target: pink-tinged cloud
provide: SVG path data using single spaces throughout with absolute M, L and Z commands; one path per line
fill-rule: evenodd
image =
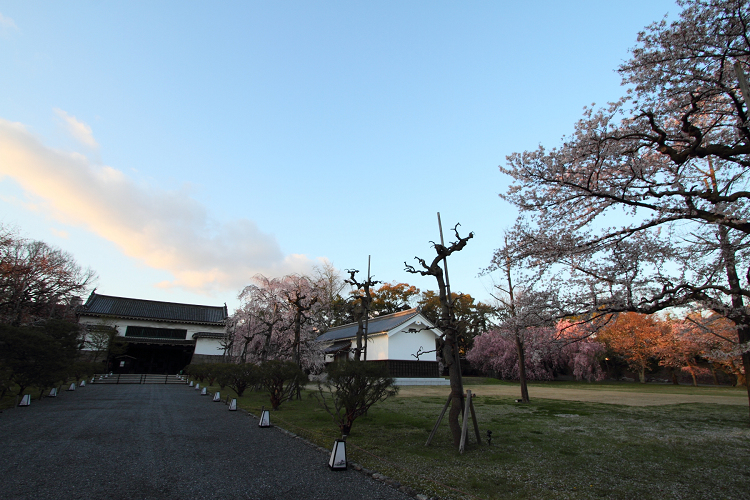
M 284 255 L 274 237 L 261 231 L 253 221 L 243 219 L 221 224 L 210 219 L 204 206 L 182 190 L 167 190 L 135 183 L 121 171 L 111 167 L 94 165 L 85 156 L 75 153 L 58 151 L 47 147 L 21 124 L 0 119 L 0 178 L 11 177 L 56 220 L 69 225 L 82 226 L 117 245 L 126 255 L 139 259 L 152 268 L 170 271 L 175 280 L 156 284 L 161 287 L 181 287 L 198 293 L 236 292 L 258 273 L 275 276 L 287 273 L 308 271 L 314 263 L 304 255 Z
M 63 120 L 67 131 L 71 136 L 82 144 L 92 148 L 97 148 L 98 144 L 94 138 L 91 127 L 85 123 L 80 121 L 75 117 L 70 115 L 62 109 L 54 108 L 54 111 L 57 116 Z

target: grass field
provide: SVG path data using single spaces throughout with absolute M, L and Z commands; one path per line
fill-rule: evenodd
M 581 499 L 596 498 L 635 499 L 701 498 L 734 499 L 750 498 L 750 430 L 744 389 L 657 385 L 553 383 L 531 385 L 532 402 L 527 405 L 514 403 L 514 397 L 479 396 L 475 402 L 483 443 L 478 446 L 474 437 L 462 456 L 452 447 L 448 427 L 444 421 L 430 448 L 424 443 L 447 397 L 448 388 L 442 388 L 446 395 L 397 397 L 372 408 L 369 414 L 356 421 L 348 440 L 348 458 L 426 494 L 442 498 Z M 676 394 L 732 395 L 745 405 L 689 404 L 634 406 L 534 398 L 534 389 L 549 385 L 561 394 L 570 389 Z M 286 402 L 271 417 L 273 423 L 329 449 L 338 433 L 330 418 L 307 393 L 301 401 Z M 240 400 L 240 406 L 256 414 L 269 402 L 263 393 L 249 393 Z M 494 381 L 467 381 L 478 393 L 483 385 L 494 385 Z M 486 430 L 492 430 L 492 446 L 486 443 Z

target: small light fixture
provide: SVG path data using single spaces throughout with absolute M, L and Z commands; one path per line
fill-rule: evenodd
M 75 391 L 76 387 L 76 384 L 74 383 L 72 383 L 67 390 L 68 391 Z
M 21 401 L 18 406 L 30 406 L 30 400 L 31 402 L 30 394 L 25 394 L 27 395 L 24 395 Z
M 234 397 L 231 401 L 231 402 L 229 405 L 229 411 L 236 411 L 237 409 L 237 401 Z
M 199 390 L 200 388 L 200 383 L 196 383 L 195 388 L 195 390 Z
M 261 427 L 270 427 L 270 415 L 269 411 L 264 408 L 266 407 L 262 407 L 261 414 L 258 426 Z
M 48 397 L 57 397 L 57 388 L 53 387 L 50 391 Z
M 189 382 L 189 387 L 193 387 L 194 386 L 194 382 L 192 381 Z
M 215 394 L 214 392 L 213 402 L 221 402 L 220 393 L 218 390 Z
M 79 387 L 85 387 L 86 385 L 86 384 L 85 380 L 81 380 L 81 383 L 80 381 Z
M 207 388 L 205 387 L 203 388 L 202 389 L 200 395 L 207 395 Z
M 329 468 L 332 470 L 347 470 L 346 445 L 346 441 L 345 443 L 346 436 L 342 436 L 342 439 L 337 439 L 334 443 L 330 459 L 329 460 Z

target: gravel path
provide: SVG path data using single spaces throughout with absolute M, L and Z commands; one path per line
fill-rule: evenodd
M 90 385 L 72 392 L 64 392 L 56 399 L 34 400 L 30 406 L 0 412 L 0 498 L 4 500 L 29 499 L 133 500 L 190 499 L 366 499 L 403 500 L 411 497 L 353 470 L 332 472 L 327 468 L 328 455 L 274 429 L 258 428 L 257 421 L 241 411 L 229 412 L 224 404 L 211 402 L 210 396 L 199 396 L 195 390 L 181 385 Z
M 576 389 L 549 387 L 529 386 L 529 398 L 565 400 L 633 406 L 652 406 L 697 403 L 702 403 L 747 406 L 748 402 L 747 392 L 740 388 L 729 396 L 677 394 L 637 392 L 597 389 Z M 465 384 L 465 388 L 470 389 L 477 397 L 488 396 L 500 396 L 520 398 L 520 386 L 498 385 L 477 385 Z M 408 386 L 400 388 L 398 397 L 433 396 L 446 397 L 449 392 L 445 387 L 425 386 Z

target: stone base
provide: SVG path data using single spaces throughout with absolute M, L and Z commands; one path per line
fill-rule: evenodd
M 190 364 L 200 364 L 221 363 L 226 362 L 224 356 L 220 355 L 193 354 L 191 359 Z

